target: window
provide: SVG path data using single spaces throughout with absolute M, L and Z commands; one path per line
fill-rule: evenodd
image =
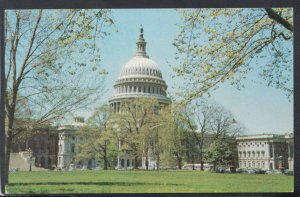
M 265 155 L 264 151 L 261 151 L 261 156 L 263 159 Z
M 128 158 L 127 161 L 127 166 L 130 166 L 130 162 Z
M 72 136 L 72 140 L 75 140 L 75 136 Z
M 255 156 L 255 152 L 253 150 L 252 155 L 253 159 Z
M 270 145 L 270 156 L 272 159 L 273 155 L 273 147 L 274 146 Z
M 71 152 L 74 153 L 75 151 L 75 144 L 71 144 Z
M 250 154 L 251 154 L 249 150 L 248 152 L 248 158 L 250 158 Z

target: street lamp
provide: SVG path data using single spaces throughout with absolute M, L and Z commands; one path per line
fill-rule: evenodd
M 29 161 L 29 171 L 32 171 L 32 167 L 31 169 L 32 165 L 31 167 L 32 163 L 31 165 L 32 159 L 32 151 L 29 147 L 28 151 Z

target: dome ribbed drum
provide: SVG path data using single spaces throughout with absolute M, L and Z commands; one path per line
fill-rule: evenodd
M 115 95 L 109 99 L 109 104 L 113 107 L 115 111 L 119 111 L 121 102 L 126 100 L 135 98 L 140 97 L 152 97 L 157 98 L 159 103 L 169 105 L 171 102 L 170 98 L 168 98 L 166 92 L 167 86 L 164 80 L 163 80 L 161 72 L 157 63 L 148 57 L 146 51 L 146 43 L 143 37 L 143 30 L 141 27 L 141 33 L 138 40 L 137 45 L 137 50 L 135 56 L 128 61 L 121 69 L 119 77 L 116 82 L 114 86 L 115 90 Z

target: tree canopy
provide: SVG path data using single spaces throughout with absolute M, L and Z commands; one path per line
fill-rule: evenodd
M 103 90 L 101 87 L 101 80 L 95 78 L 105 74 L 99 63 L 101 59 L 99 46 L 96 42 L 107 35 L 107 27 L 113 25 L 113 21 L 110 16 L 110 10 L 63 10 L 6 10 L 5 15 L 5 81 L 4 85 L 5 99 L 5 111 L 7 119 L 6 138 L 6 172 L 8 172 L 10 150 L 12 139 L 23 132 L 23 130 L 14 130 L 14 122 L 18 103 L 25 99 L 28 107 L 31 111 L 32 129 L 43 123 L 62 119 L 65 114 L 88 105 L 90 100 L 95 99 L 96 93 Z M 6 184 L 8 182 L 8 173 L 6 173 Z
M 293 8 L 265 8 L 267 9 L 259 8 L 213 9 L 178 9 L 183 21 L 178 24 L 179 28 L 179 32 L 175 39 L 173 44 L 177 50 L 176 57 L 179 63 L 173 67 L 176 75 L 182 77 L 185 81 L 183 91 L 179 94 L 190 100 L 197 97 L 201 97 L 204 93 L 209 93 L 219 87 L 221 83 L 228 81 L 231 85 L 236 85 L 238 89 L 245 87 L 243 81 L 248 76 L 247 74 L 254 71 L 259 78 L 263 79 L 267 86 L 272 86 L 279 89 L 289 98 L 293 93 L 292 77 L 293 63 Z

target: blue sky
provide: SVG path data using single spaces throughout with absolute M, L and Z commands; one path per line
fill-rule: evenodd
M 121 9 L 112 11 L 117 31 L 111 30 L 111 35 L 103 40 L 99 42 L 101 50 L 102 61 L 100 67 L 104 68 L 109 72 L 105 84 L 107 91 L 100 100 L 105 103 L 114 93 L 113 86 L 118 77 L 121 67 L 134 55 L 136 47 L 136 43 L 139 33 L 140 24 L 142 24 L 144 29 L 144 37 L 147 43 L 147 52 L 150 57 L 159 64 L 164 78 L 169 87 L 169 92 L 174 93 L 174 88 L 177 84 L 183 82 L 178 79 L 171 78 L 172 70 L 168 65 L 175 64 L 174 55 L 175 57 L 175 49 L 172 45 L 173 39 L 177 32 L 177 28 L 175 24 L 180 21 L 180 17 L 173 9 Z M 238 121 L 247 128 L 246 134 L 271 133 L 284 133 L 293 131 L 293 101 L 288 101 L 287 97 L 279 90 L 271 87 L 267 87 L 258 80 L 254 69 L 254 73 L 251 73 L 244 83 L 246 88 L 237 91 L 236 87 L 224 84 L 218 89 L 212 93 L 212 99 L 232 112 Z M 83 114 L 89 114 L 85 112 Z

